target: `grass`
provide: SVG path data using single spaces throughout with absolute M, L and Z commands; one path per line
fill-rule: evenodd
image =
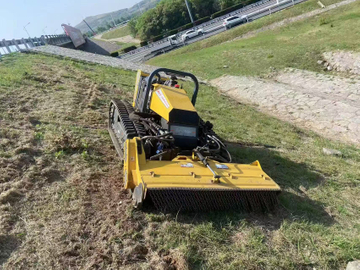
M 136 43 L 130 43 L 116 42 L 117 44 L 118 45 L 122 47 L 118 50 L 113 52 L 119 52 L 119 55 L 124 54 L 122 51 L 123 49 L 131 46 L 136 46 L 136 47 L 140 44 Z
M 231 151 L 237 162 L 250 162 L 258 158 L 263 167 L 280 185 L 284 191 L 280 197 L 282 208 L 277 214 L 264 217 L 248 216 L 235 213 L 185 215 L 174 217 L 165 217 L 159 222 L 159 215 L 146 215 L 155 228 L 151 234 L 156 243 L 165 249 L 181 249 L 193 269 L 343 269 L 348 261 L 360 258 L 359 237 L 360 224 L 357 215 L 360 205 L 358 197 L 360 173 L 360 151 L 350 146 L 330 141 L 313 134 L 259 113 L 254 109 L 237 103 L 219 95 L 215 89 L 208 88 L 201 91 L 197 107 L 203 118 L 213 122 L 217 132 L 231 144 Z M 318 8 L 315 1 L 308 1 L 288 10 L 280 12 L 205 40 L 150 60 L 150 64 L 192 72 L 207 80 L 224 75 L 265 75 L 273 68 L 280 70 L 287 67 L 291 67 L 322 72 L 316 61 L 320 59 L 322 52 L 342 49 L 359 51 L 360 32 L 357 26 L 359 21 L 360 7 L 359 3 L 354 3 L 303 21 L 291 24 L 274 30 L 261 33 L 252 38 L 228 42 L 241 35 L 274 22 Z M 345 153 L 343 157 L 326 157 L 322 152 L 322 147 L 340 149 Z M 276 148 L 267 148 L 267 144 Z
M 127 47 L 134 46 L 138 46 L 138 43 L 128 43 L 120 42 L 116 41 L 116 44 L 120 45 L 118 46 Z
M 102 35 L 102 38 L 105 39 L 113 39 L 122 37 L 130 35 L 130 31 L 129 27 L 125 26 L 118 28 L 110 31 Z
M 8 204 L 1 204 L 0 261 L 5 269 L 26 268 L 84 268 L 89 266 L 102 269 L 127 267 L 147 269 L 161 264 L 186 269 L 343 269 L 347 262 L 360 257 L 359 191 L 360 154 L 358 149 L 338 142 L 333 142 L 263 114 L 252 108 L 235 102 L 219 94 L 215 88 L 201 86 L 198 98 L 197 108 L 202 118 L 211 121 L 219 135 L 231 144 L 231 151 L 237 162 L 248 163 L 258 159 L 264 169 L 283 189 L 280 199 L 280 207 L 275 213 L 264 215 L 243 214 L 232 212 L 165 215 L 155 211 L 142 212 L 134 210 L 121 185 L 121 167 L 106 130 L 107 105 L 111 97 L 132 99 L 135 73 L 107 67 L 36 55 L 15 54 L 3 57 L 0 63 L 0 97 L 2 101 L 0 108 L 1 127 L 0 150 L 9 154 L 0 157 L 0 170 L 8 175 L 1 174 L 1 201 Z M 322 152 L 323 147 L 342 150 L 343 157 L 325 156 Z
M 360 18 L 360 6 L 359 2 L 344 6 L 303 21 L 296 22 L 270 31 L 263 32 L 251 38 L 227 42 L 249 31 L 254 30 L 273 22 L 281 20 L 289 16 L 296 15 L 316 8 L 316 1 L 311 0 L 298 5 L 291 9 L 276 13 L 205 40 L 150 60 L 149 64 L 190 71 L 204 78 L 211 79 L 219 77 L 225 73 L 231 75 L 261 75 L 266 74 L 272 69 L 282 69 L 288 67 L 311 70 L 320 72 L 322 67 L 315 62 L 320 59 L 323 52 L 340 49 L 360 51 L 360 32 L 357 26 Z M 327 4 L 334 2 L 330 0 Z M 223 69 L 226 64 L 226 70 Z

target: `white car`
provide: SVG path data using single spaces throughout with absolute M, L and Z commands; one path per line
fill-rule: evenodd
M 203 29 L 199 29 L 197 30 L 190 30 L 183 34 L 182 37 L 182 41 L 185 41 L 191 38 L 195 37 L 199 35 L 203 35 L 204 34 L 204 30 Z
M 236 25 L 242 24 L 248 21 L 246 16 L 239 17 L 237 16 L 232 16 L 224 20 L 223 25 L 226 29 L 230 29 L 232 27 Z
M 176 35 L 172 35 L 168 37 L 168 39 L 171 45 L 177 45 L 178 44 L 177 37 Z

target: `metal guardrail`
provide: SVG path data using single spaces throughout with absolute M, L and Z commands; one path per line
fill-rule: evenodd
M 15 52 L 19 52 L 28 50 L 33 47 L 41 46 L 49 44 L 50 45 L 55 45 L 59 46 L 72 42 L 70 38 L 67 35 L 64 34 L 60 35 L 43 35 L 39 38 L 35 37 L 36 38 L 27 38 L 7 40 L 3 39 L 0 43 L 0 56 L 6 54 L 12 53 Z

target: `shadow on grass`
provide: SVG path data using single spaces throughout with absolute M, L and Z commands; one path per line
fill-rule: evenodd
M 19 246 L 21 244 L 19 239 L 17 237 L 10 235 L 0 235 L 0 268 L 1 270 L 1 265 L 5 263 L 11 255 Z
M 296 163 L 280 156 L 276 151 L 271 151 L 268 146 L 245 146 L 235 143 L 227 142 L 228 147 L 233 157 L 233 162 L 245 164 L 249 164 L 258 159 L 264 171 L 283 189 L 279 197 L 279 205 L 273 213 L 264 214 L 242 213 L 233 211 L 221 212 L 199 213 L 181 213 L 173 214 L 176 218 L 177 222 L 184 223 L 198 224 L 211 221 L 215 227 L 221 228 L 226 222 L 230 222 L 234 225 L 245 220 L 256 225 L 264 226 L 269 230 L 276 230 L 280 227 L 284 220 L 293 221 L 303 221 L 311 223 L 321 224 L 327 226 L 331 225 L 334 221 L 332 217 L 326 212 L 322 203 L 311 199 L 306 195 L 306 191 L 319 185 L 323 180 L 321 175 L 308 168 L 306 164 Z

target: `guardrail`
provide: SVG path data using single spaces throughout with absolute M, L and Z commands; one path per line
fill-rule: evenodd
M 27 38 L 7 40 L 3 39 L 0 43 L 0 56 L 4 54 L 9 54 L 9 53 L 25 51 L 33 47 L 41 46 L 49 44 L 50 45 L 55 45 L 59 46 L 72 42 L 70 38 L 67 35 L 63 34 L 61 35 L 43 35 L 39 38 L 35 37 L 36 38 Z

